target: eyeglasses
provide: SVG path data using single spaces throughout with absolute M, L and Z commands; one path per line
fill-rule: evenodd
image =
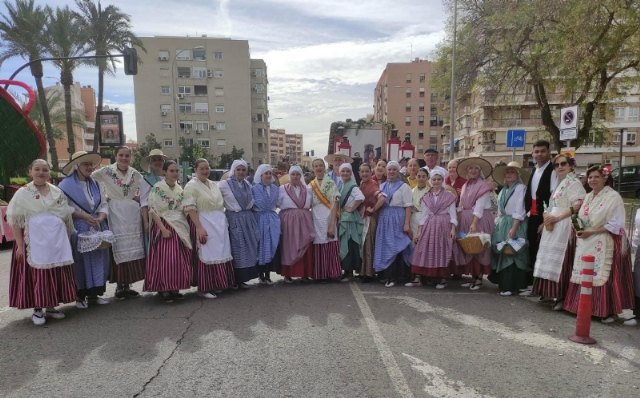
M 554 163 L 554 168 L 557 168 L 561 166 L 564 167 L 568 165 L 569 163 L 566 161 L 561 161 L 563 162 Z

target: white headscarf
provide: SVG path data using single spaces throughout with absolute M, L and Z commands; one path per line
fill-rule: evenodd
M 262 176 L 265 172 L 273 170 L 271 166 L 268 164 L 261 164 L 257 169 L 254 175 L 253 181 L 255 186 L 256 185 L 262 182 Z M 272 175 L 272 181 L 270 182 L 273 182 L 273 177 Z
M 235 169 L 240 166 L 243 166 L 248 169 L 248 165 L 246 161 L 242 159 L 238 159 L 233 162 L 229 172 L 229 177 L 235 177 Z
M 429 174 L 429 178 L 430 180 L 436 175 L 440 176 L 443 180 L 444 182 L 445 177 L 444 173 L 442 170 L 435 168 L 431 170 L 431 171 Z
M 390 167 L 394 167 L 398 169 L 399 170 L 401 169 L 400 164 L 396 161 L 389 161 L 386 166 L 386 169 L 389 169 Z
M 292 165 L 289 170 L 288 173 L 288 174 L 291 179 L 291 174 L 295 172 L 299 173 L 301 177 L 300 180 L 301 185 L 306 186 L 305 182 L 304 175 L 303 171 L 301 167 L 297 165 Z
M 352 167 L 350 163 L 343 163 L 339 168 L 339 172 L 340 172 L 344 169 L 348 169 L 352 172 L 350 180 L 354 182 L 355 183 L 356 181 L 354 176 Z

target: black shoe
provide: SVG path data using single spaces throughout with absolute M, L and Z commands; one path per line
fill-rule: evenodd
M 170 295 L 172 298 L 180 300 L 184 299 L 184 295 L 178 292 L 171 292 Z
M 126 298 L 127 297 L 127 293 L 125 289 L 123 288 L 117 288 L 115 292 L 115 298 L 122 300 Z
M 158 294 L 166 303 L 170 303 L 173 302 L 173 297 L 171 293 L 167 292 L 159 292 Z
M 141 295 L 136 291 L 128 288 L 126 290 L 125 288 L 125 293 L 126 297 L 137 297 Z

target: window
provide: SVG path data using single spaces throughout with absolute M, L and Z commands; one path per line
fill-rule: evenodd
M 195 85 L 194 88 L 194 94 L 197 96 L 205 96 L 208 94 L 208 90 L 206 85 Z
M 223 52 L 219 51 L 217 51 L 213 53 L 213 56 L 215 60 L 222 60 L 223 58 Z
M 624 120 L 625 112 L 625 108 L 623 107 L 615 107 L 614 109 L 614 113 L 615 121 L 622 121 Z
M 169 51 L 164 50 L 160 50 L 158 53 L 158 60 L 161 61 L 168 61 L 169 59 Z
M 208 113 L 208 103 L 195 103 L 194 106 L 195 113 L 206 114 Z
M 434 145 L 436 145 L 436 147 L 438 143 L 438 139 L 437 136 L 430 136 L 429 140 L 429 144 L 433 146 Z
M 423 140 L 424 138 L 424 134 L 423 132 L 419 132 L 418 134 L 418 138 L 419 140 Z
M 407 102 L 405 105 L 405 111 L 407 112 L 411 112 L 411 103 Z
M 209 139 L 199 139 L 198 142 L 198 144 L 202 146 L 204 148 L 208 148 L 210 147 L 210 143 Z
M 213 71 L 213 77 L 216 78 L 223 78 L 223 70 L 220 70 L 218 69 Z
M 193 51 L 193 59 L 198 61 L 202 61 L 206 60 L 206 52 L 204 48 L 194 48 Z
M 203 79 L 207 78 L 208 72 L 207 68 L 201 67 L 193 67 L 191 71 L 192 73 L 192 77 L 195 78 L 199 79 Z
M 406 117 L 405 118 L 405 126 L 410 126 L 411 124 L 411 118 L 412 117 L 408 116 Z
M 411 89 L 409 88 L 407 88 L 405 93 L 406 98 L 411 98 Z
M 172 108 L 170 104 L 163 104 L 161 105 L 160 106 L 161 112 L 171 112 L 171 110 Z
M 424 116 L 418 116 L 418 122 L 419 126 L 424 126 Z
M 185 138 L 184 141 L 184 145 L 189 146 L 193 145 L 193 141 L 194 142 L 192 138 Z
M 224 122 L 216 122 L 215 126 L 216 130 L 220 130 L 221 131 L 226 130 L 226 123 Z
M 195 124 L 195 130 L 197 131 L 204 132 L 209 130 L 209 122 L 207 121 L 196 121 Z
M 216 141 L 216 145 L 219 146 L 226 146 L 226 139 L 217 139 Z
M 166 139 L 164 140 L 163 141 L 163 147 L 172 147 L 173 145 L 173 140 L 171 139 Z
M 259 152 L 263 152 L 264 150 L 265 145 L 262 143 L 258 143 L 258 150 Z
M 420 112 L 424 112 L 425 107 L 424 102 L 420 102 L 419 105 L 419 110 Z
M 188 67 L 178 67 L 177 70 L 178 74 L 178 78 L 190 78 L 191 76 L 191 69 Z
M 256 116 L 254 120 L 255 121 L 260 122 L 264 121 L 264 119 L 263 114 L 259 113 L 260 114 L 256 114 Z
M 173 127 L 172 128 L 172 123 L 170 122 L 163 122 L 162 124 L 162 128 L 166 130 L 167 129 L 172 129 Z
M 437 127 L 438 123 L 437 118 L 437 116 L 431 116 L 430 121 L 430 126 L 433 127 Z
M 628 120 L 631 121 L 638 121 L 639 119 L 639 114 L 640 108 L 638 107 L 630 107 L 629 109 L 628 116 Z
M 624 143 L 627 145 L 635 145 L 636 143 L 636 133 L 634 132 L 627 132 L 625 137 L 626 139 Z
M 192 107 L 191 103 L 180 103 L 179 106 L 179 112 L 182 113 L 191 113 L 192 111 Z
M 215 92 L 215 96 L 219 97 L 224 96 L 224 88 L 220 87 L 216 87 L 214 91 Z
M 190 86 L 178 86 L 178 93 L 184 95 L 182 96 L 186 96 L 191 95 L 192 91 L 192 87 Z
M 217 113 L 224 113 L 225 109 L 223 104 L 216 104 L 215 111 Z
M 265 70 L 263 69 L 255 69 L 254 73 L 255 77 L 261 78 L 265 77 Z
M 437 101 L 437 99 L 438 95 L 435 93 L 431 93 L 430 98 L 431 96 L 431 102 L 433 102 Z
M 189 131 L 193 129 L 193 122 L 191 121 L 180 121 L 179 125 L 181 130 L 184 131 Z
M 169 68 L 167 67 L 160 67 L 159 70 L 160 70 L 159 75 L 162 78 L 169 78 Z
M 425 98 L 425 88 L 420 88 L 419 91 L 419 97 L 423 98 L 424 96 Z
M 407 73 L 406 76 L 406 83 L 411 83 L 412 79 L 412 75 L 411 73 Z
M 261 137 L 265 137 L 265 129 L 263 128 L 258 128 L 257 131 L 258 136 Z
M 437 114 L 437 107 L 435 106 L 431 106 L 430 111 L 431 116 L 436 116 Z
M 170 87 L 168 86 L 161 86 L 161 94 L 166 95 L 167 95 L 171 94 Z
M 419 76 L 419 81 L 421 82 L 425 82 L 426 78 L 426 74 L 425 73 L 421 73 Z
M 256 84 L 254 87 L 254 92 L 259 93 L 263 93 L 264 91 L 264 85 L 262 84 Z
M 177 49 L 176 52 L 176 60 L 191 60 L 191 50 L 187 49 Z

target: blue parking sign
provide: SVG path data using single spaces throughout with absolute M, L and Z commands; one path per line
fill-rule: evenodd
M 524 148 L 526 141 L 526 131 L 523 129 L 508 129 L 506 138 L 507 148 Z

